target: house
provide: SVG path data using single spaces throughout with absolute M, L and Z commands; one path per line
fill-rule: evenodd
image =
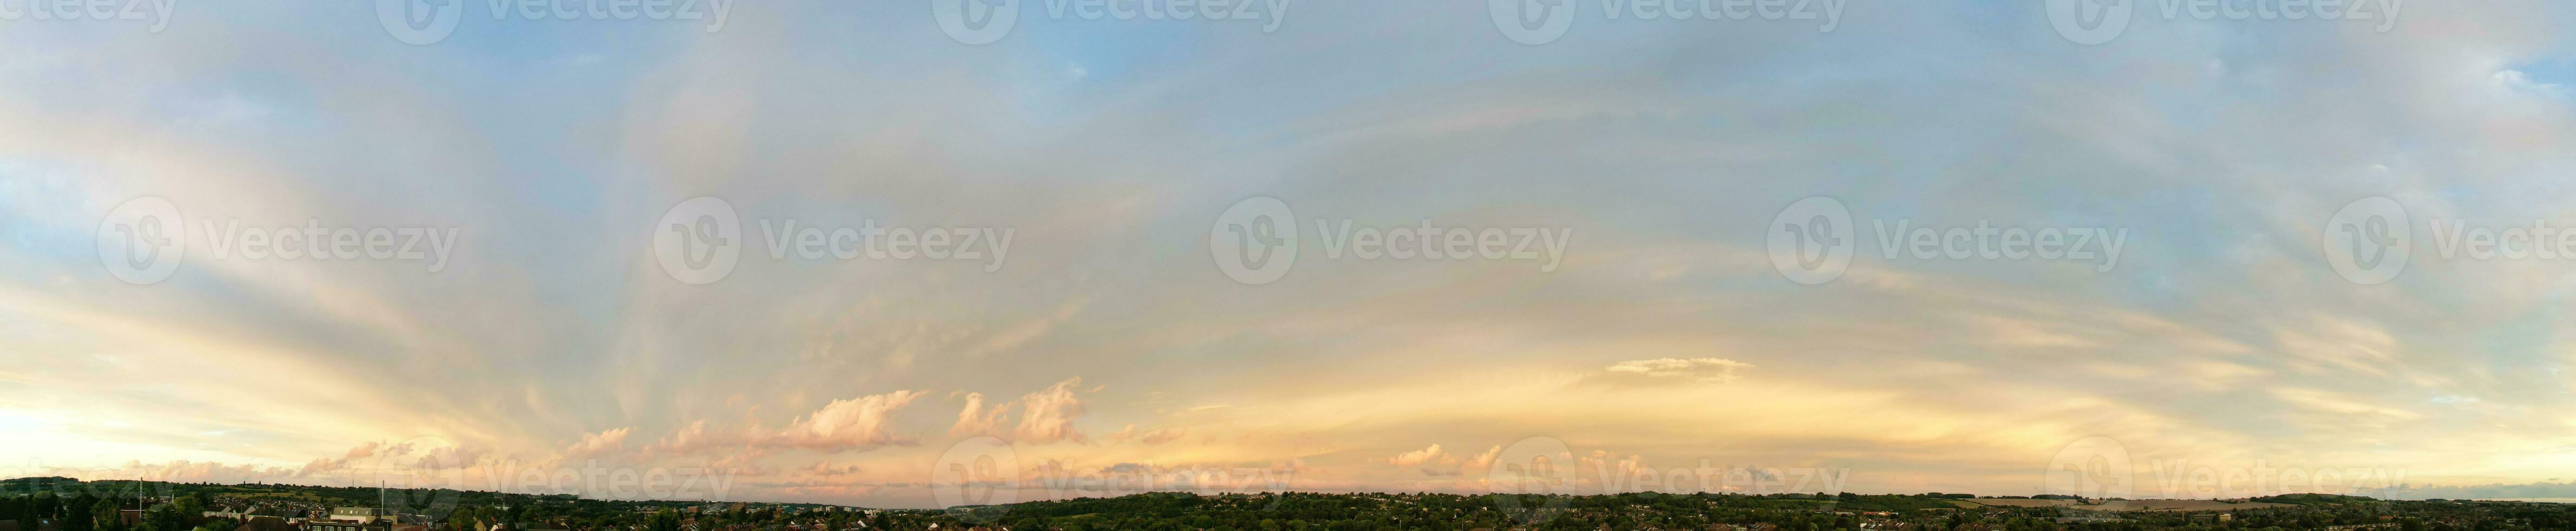
M 374 508 L 352 507 L 332 508 L 326 516 L 308 520 L 305 524 L 304 531 L 392 531 L 393 520 L 385 517 L 385 510 Z
M 251 513 L 255 517 L 263 516 L 279 518 L 291 525 L 302 525 L 310 519 L 307 511 L 299 509 L 274 509 L 264 508 Z
M 293 529 L 301 520 L 291 522 L 281 517 L 255 514 L 242 520 L 242 529 L 250 531 L 284 531 Z
M 355 507 L 337 507 L 329 511 L 328 520 L 366 524 L 372 524 L 382 520 L 386 520 L 389 516 L 385 510 L 377 508 Z

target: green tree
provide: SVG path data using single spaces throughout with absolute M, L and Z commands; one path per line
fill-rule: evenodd
M 127 531 L 132 528 L 125 521 L 122 511 L 133 504 L 133 500 L 123 499 L 102 499 L 94 504 L 92 515 L 96 531 Z
M 186 517 L 193 518 L 197 517 L 210 509 L 212 502 L 211 498 L 207 492 L 201 490 L 187 495 L 178 497 L 174 503 L 176 510 Z
M 679 515 L 673 511 L 665 509 L 654 513 L 648 521 L 644 531 L 680 531 L 681 524 Z
M 185 531 L 189 529 L 189 515 L 182 514 L 176 504 L 160 504 L 152 506 L 145 511 L 137 531 Z
M 64 504 L 64 516 L 58 524 L 58 530 L 63 531 L 95 531 L 95 520 L 94 513 L 98 501 L 85 493 L 83 493 Z

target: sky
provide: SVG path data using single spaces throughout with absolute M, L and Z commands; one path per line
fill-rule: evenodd
M 456 487 L 594 496 L 922 507 L 1148 491 L 1505 491 L 1610 491 L 2075 494 L 2205 498 L 2316 491 L 2403 497 L 2485 484 L 2576 498 L 2576 335 L 2563 295 L 2576 287 L 2576 113 L 2576 5 L 2538 0 L 2359 2 L 2328 12 L 2286 0 L 1702 3 L 1695 0 L 1188 3 L 950 0 L 411 3 L 0 0 L 0 309 L 0 475 Z

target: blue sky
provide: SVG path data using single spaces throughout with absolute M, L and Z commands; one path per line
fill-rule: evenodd
M 1615 490 L 1604 470 L 1748 467 L 1846 471 L 1850 491 L 2022 494 L 2067 490 L 2051 463 L 2116 443 L 2138 497 L 2556 482 L 2576 471 L 2561 263 L 2444 250 L 2441 226 L 2556 228 L 2570 224 L 2570 8 L 2549 2 L 2400 3 L 2394 21 L 2168 18 L 2150 1 L 2103 43 L 2053 23 L 2047 2 L 1851 3 L 1828 20 L 1614 20 L 1584 1 L 1561 36 L 1516 35 L 1493 21 L 1510 3 L 1291 3 L 1257 21 L 1060 19 L 1035 0 L 990 44 L 943 29 L 932 1 L 732 3 L 714 20 L 530 19 L 467 0 L 452 31 L 429 36 L 381 23 L 376 3 L 211 5 L 179 0 L 164 20 L 1 19 L 0 225 L 0 427 L 0 473 L 366 484 L 396 474 L 473 487 L 635 495 L 494 479 L 576 465 L 718 471 L 730 481 L 714 497 L 931 507 L 960 484 L 939 466 L 960 455 L 1007 453 L 1021 498 L 1064 494 L 1032 485 L 1049 475 L 1258 471 L 1268 486 L 1309 490 L 1492 491 L 1497 462 L 1536 455 L 1578 465 L 1580 488 Z M 1008 254 L 953 260 L 772 256 L 762 222 L 1009 235 Z M 1994 259 L 1882 252 L 1888 226 L 2017 229 L 2118 233 L 2119 260 Z M 1552 257 L 1430 260 L 1335 256 L 1340 223 L 1382 230 L 1423 225 L 1569 237 Z M 444 259 L 248 257 L 226 226 L 453 235 Z M 1845 206 L 1852 259 L 1821 283 L 1798 283 L 1768 245 L 1785 209 L 1814 196 Z M 1262 196 L 1294 208 L 1298 260 L 1276 280 L 1249 282 L 1225 269 L 1228 209 Z M 2335 268 L 2334 229 L 2366 197 L 2398 205 L 2413 254 L 2386 283 L 2365 283 Z M 740 263 L 695 284 L 658 235 L 700 196 L 731 207 Z M 175 268 L 138 281 L 120 275 L 114 228 L 135 229 L 137 198 L 167 200 L 184 234 Z M 2205 486 L 2156 472 L 2264 468 L 2376 472 L 2350 482 Z

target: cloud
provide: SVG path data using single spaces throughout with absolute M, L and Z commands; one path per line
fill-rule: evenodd
M 2278 352 L 2290 355 L 2294 361 L 2289 365 L 2304 372 L 2321 374 L 2340 370 L 2367 376 L 2388 376 L 2393 369 L 2399 369 L 2397 339 L 2382 327 L 2346 319 L 2318 317 L 2306 326 L 2274 329 L 2278 344 Z
M 854 449 L 872 449 L 880 446 L 910 442 L 891 431 L 890 414 L 927 393 L 922 391 L 897 391 L 888 393 L 835 401 L 799 420 L 761 443 L 818 451 L 836 452 Z
M 1382 460 L 1387 464 L 1400 468 L 1414 468 L 1425 476 L 1446 477 L 1460 476 L 1467 472 L 1488 468 L 1502 449 L 1498 446 L 1484 453 L 1464 459 L 1447 451 L 1439 444 L 1433 444 L 1421 450 L 1410 451 Z
M 1487 451 L 1466 459 L 1463 468 L 1470 471 L 1490 469 L 1503 448 L 1499 446 L 1493 446 Z
M 376 456 L 379 448 L 385 447 L 383 442 L 366 442 L 343 452 L 340 458 L 317 458 L 309 461 L 301 467 L 297 473 L 298 476 L 309 476 L 346 469 L 358 460 Z
M 773 471 L 758 464 L 760 460 L 770 455 L 770 451 L 762 448 L 747 448 L 728 454 L 723 458 L 708 464 L 708 468 L 727 472 L 753 476 L 770 475 Z
M 2361 396 L 2315 389 L 2279 387 L 2269 390 L 2273 396 L 2301 409 L 2331 418 L 2340 418 L 2347 422 L 2367 422 L 2377 420 L 2413 420 L 2424 418 L 2420 412 L 2374 404 L 2368 399 Z
M 309 476 L 341 469 L 345 467 L 346 461 L 340 459 L 316 458 L 303 465 L 296 474 L 300 476 Z
M 1021 348 L 1025 345 L 1050 333 L 1058 327 L 1078 314 L 1084 306 L 1081 302 L 1064 304 L 1054 313 L 992 334 L 988 339 L 963 351 L 962 355 L 973 359 Z
M 461 446 L 431 449 L 414 462 L 415 467 L 422 470 L 443 470 L 469 467 L 478 464 L 484 456 L 485 451 Z
M 632 431 L 632 427 L 621 427 L 583 435 L 580 440 L 565 448 L 562 455 L 574 458 L 600 455 L 617 450 L 622 450 L 625 446 L 625 440 Z
M 1076 377 L 1022 397 L 1022 417 L 1013 431 L 1014 438 L 1021 442 L 1041 444 L 1067 440 L 1079 442 L 1086 441 L 1087 437 L 1073 426 L 1073 420 L 1085 412 L 1087 404 L 1074 393 L 1082 378 Z
M 949 434 L 956 436 L 1001 436 L 1001 424 L 1009 403 L 998 404 L 988 410 L 983 408 L 984 396 L 980 393 L 967 393 L 965 397 L 965 404 Z
M 1741 371 L 1751 368 L 1751 364 L 1728 359 L 1702 357 L 1684 359 L 1668 358 L 1622 361 L 1604 368 L 1604 376 L 1623 381 L 1675 382 L 1682 383 L 1715 384 L 1730 383 L 1737 380 Z
M 378 448 L 382 446 L 382 442 L 369 442 L 352 449 L 345 453 L 343 459 L 355 459 L 369 457 L 373 456 Z
M 1386 459 L 1386 463 L 1399 467 L 1411 467 L 1445 458 L 1444 452 L 1439 444 L 1433 444 L 1424 449 L 1401 453 Z
M 696 420 L 667 436 L 643 448 L 642 453 L 649 457 L 664 457 L 694 455 L 725 449 L 752 446 L 760 436 L 753 427 L 740 430 L 723 430 L 712 428 L 707 420 Z
M 723 453 L 719 465 L 761 471 L 752 461 L 772 450 L 791 449 L 830 453 L 854 450 L 871 450 L 890 445 L 913 444 L 916 440 L 897 431 L 892 415 L 925 395 L 927 391 L 900 390 L 891 392 L 836 400 L 808 414 L 798 417 L 783 429 L 767 430 L 754 422 L 732 429 L 715 427 L 705 419 L 697 420 L 640 449 L 637 454 L 648 459 Z M 622 446 L 632 428 L 622 428 L 589 435 L 566 451 L 567 457 L 582 453 L 575 450 L 593 451 Z M 970 397 L 970 408 L 977 399 Z
M 1108 436 L 1111 440 L 1119 442 L 1137 441 L 1147 445 L 1157 445 L 1180 439 L 1186 435 L 1187 431 L 1171 429 L 1157 429 L 1140 433 L 1137 425 L 1129 424 Z
M 1186 431 L 1167 429 L 1157 429 L 1142 436 L 1139 442 L 1149 445 L 1157 445 L 1177 440 L 1187 435 Z
M 1025 395 L 1015 401 L 996 404 L 986 408 L 982 393 L 966 393 L 964 406 L 950 430 L 950 435 L 961 437 L 992 436 L 1029 444 L 1042 444 L 1063 441 L 1088 442 L 1088 437 L 1073 426 L 1073 421 L 1086 411 L 1087 403 L 1077 395 L 1081 378 L 1075 377 Z M 1018 420 L 1005 433 L 1006 413 L 1016 405 L 1019 411 Z M 1112 436 L 1122 441 L 1132 434 L 1133 425 Z
M 806 470 L 809 474 L 820 477 L 827 477 L 855 474 L 863 470 L 859 465 L 851 465 L 835 466 L 828 460 L 823 460 Z

